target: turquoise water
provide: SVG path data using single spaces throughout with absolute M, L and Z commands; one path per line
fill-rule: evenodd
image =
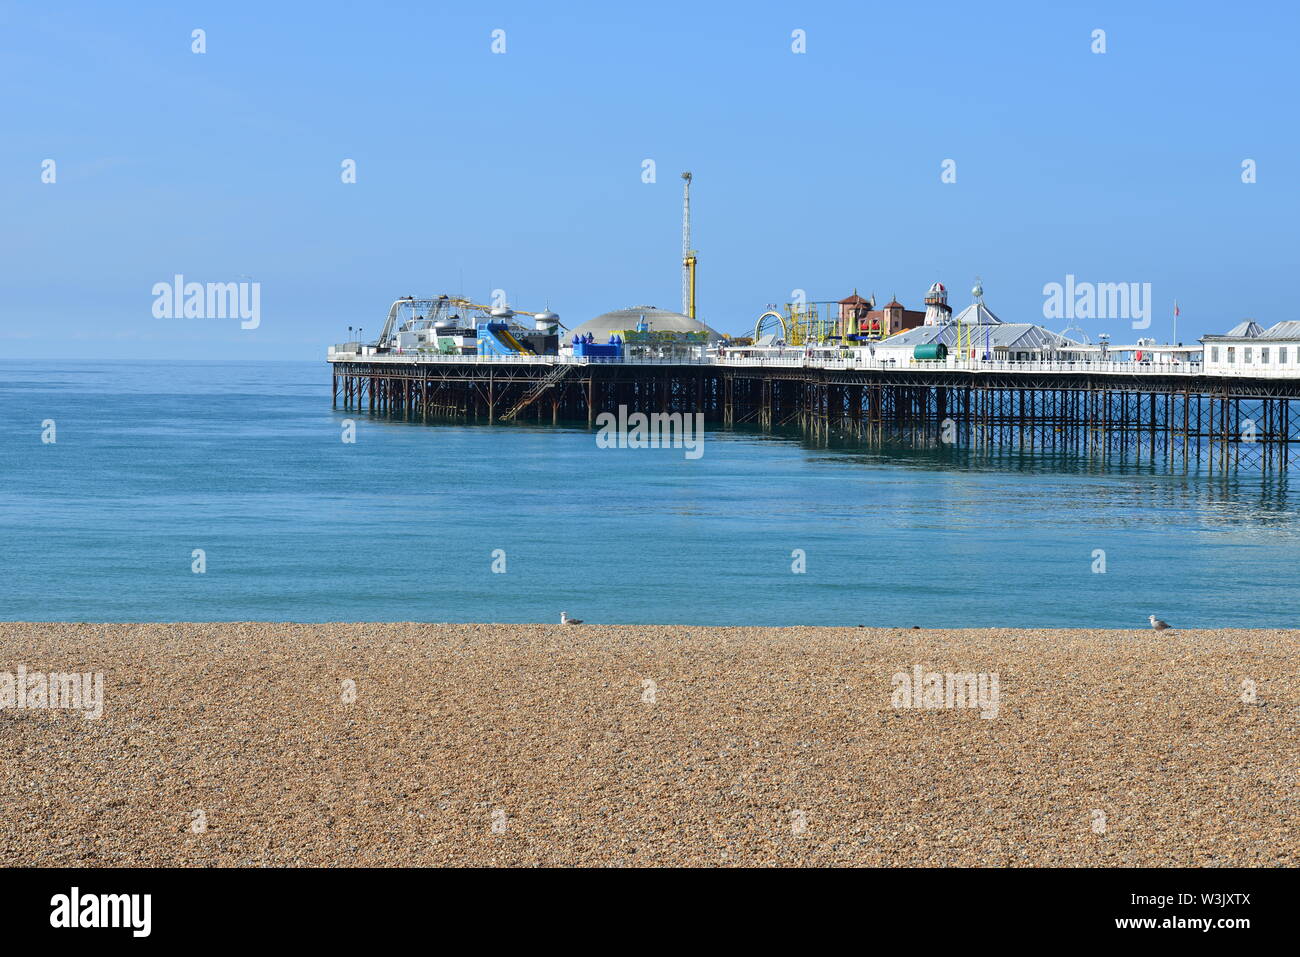
M 1151 612 L 1182 626 L 1295 626 L 1297 605 L 1292 579 L 1300 554 L 1300 489 L 1255 471 L 1231 476 L 1163 473 L 1151 467 L 1106 468 L 1076 459 L 815 447 L 795 436 L 709 431 L 702 459 L 687 461 L 682 450 L 599 449 L 586 429 L 393 422 L 358 415 L 355 445 L 339 440 L 346 413 L 332 409 L 326 363 L 0 363 L 0 620 L 293 620 L 557 621 L 561 609 L 592 622 L 757 625 L 1142 626 Z M 42 421 L 54 419 L 58 441 L 42 444 Z M 206 574 L 192 573 L 193 549 L 206 551 Z M 495 549 L 506 551 L 506 574 L 490 572 Z M 806 554 L 806 574 L 791 573 L 796 548 Z M 1105 550 L 1106 573 L 1093 573 L 1094 549 Z

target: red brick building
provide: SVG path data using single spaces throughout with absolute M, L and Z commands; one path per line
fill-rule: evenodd
M 859 332 L 862 323 L 867 317 L 873 306 L 872 302 L 860 296 L 855 289 L 852 295 L 839 301 L 839 335 L 846 335 Z
M 895 299 L 879 310 L 874 309 L 874 302 L 859 296 L 856 291 L 852 295 L 839 301 L 841 335 L 856 333 L 877 338 L 885 338 L 922 325 L 925 318 L 925 312 L 907 309 Z

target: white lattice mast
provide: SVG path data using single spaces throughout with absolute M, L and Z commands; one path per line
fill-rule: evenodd
M 692 174 L 688 171 L 680 174 L 684 182 L 683 203 L 682 251 L 682 313 L 692 318 L 695 318 L 695 272 L 697 257 L 696 253 L 691 247 L 690 222 L 690 189 Z

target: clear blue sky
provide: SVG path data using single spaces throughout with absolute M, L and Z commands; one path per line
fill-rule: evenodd
M 1129 3 L 763 3 L 543 4 L 311 3 L 7 3 L 0 7 L 1 357 L 317 358 L 353 324 L 375 331 L 396 296 L 506 289 L 513 305 L 537 309 L 547 302 L 570 324 L 627 304 L 680 305 L 680 170 L 692 169 L 702 317 L 724 332 L 745 332 L 765 306 L 802 287 L 814 299 L 840 298 L 855 288 L 916 307 L 931 280 L 947 282 L 960 309 L 978 273 L 989 305 L 1006 320 L 1042 321 L 1043 285 L 1071 274 L 1091 282 L 1151 282 L 1157 333 L 1166 336 L 1175 297 L 1184 341 L 1250 316 L 1265 324 L 1291 317 L 1300 217 L 1300 131 L 1295 120 L 1297 4 Z M 245 332 L 233 320 L 153 318 L 151 286 L 179 272 L 189 280 L 261 282 L 261 327 Z M 1093 321 L 1085 329 L 1131 339 L 1125 321 Z M 340 163 L 355 159 L 358 183 L 341 183 Z M 1258 183 L 1241 183 L 1241 162 L 1257 161 Z M 192 29 L 206 30 L 207 53 L 191 53 Z M 806 30 L 807 54 L 791 53 L 792 30 Z M 658 183 L 641 183 L 643 159 L 656 160 Z M 1106 30 L 1107 53 L 1090 52 L 1092 30 Z M 939 181 L 944 159 L 957 161 L 957 183 Z M 506 30 L 506 54 L 491 53 L 491 31 Z M 57 183 L 41 183 L 41 162 L 57 161 Z

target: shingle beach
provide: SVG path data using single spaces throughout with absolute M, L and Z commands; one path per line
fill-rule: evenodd
M 0 709 L 0 851 L 6 864 L 120 866 L 356 865 L 599 866 L 706 865 L 1295 866 L 1300 844 L 1300 631 L 1089 631 L 704 628 L 669 626 L 222 623 L 121 625 L 0 623 L 0 676 L 18 672 L 103 672 L 103 717 L 37 707 Z M 896 674 L 920 673 L 997 675 L 996 715 L 968 707 L 899 707 Z

